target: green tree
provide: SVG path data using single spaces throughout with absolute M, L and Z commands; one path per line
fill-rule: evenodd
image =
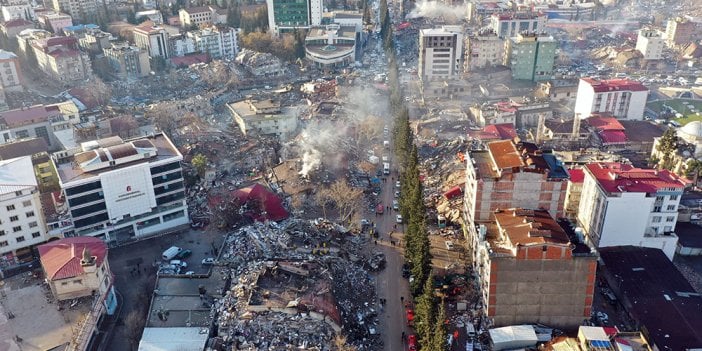
M 432 331 L 435 321 L 436 305 L 433 286 L 432 285 L 432 279 L 428 279 L 423 286 L 422 294 L 418 296 L 416 300 L 414 328 L 418 337 L 420 345 L 425 346 L 430 344 L 432 337 Z
M 205 155 L 198 153 L 192 158 L 191 163 L 197 173 L 201 178 L 204 177 L 206 169 L 207 169 L 208 161 L 207 157 Z
M 138 24 L 135 11 L 132 9 L 130 9 L 127 14 L 127 22 L 134 25 Z
M 673 128 L 670 128 L 664 132 L 663 136 L 659 139 L 656 147 L 657 151 L 661 154 L 659 158 L 658 167 L 660 169 L 672 170 L 675 165 L 673 164 L 675 152 L 677 151 L 678 145 L 678 138 L 676 132 Z
M 230 27 L 237 28 L 241 27 L 241 10 L 237 1 L 231 1 L 227 9 L 227 23 Z
M 301 59 L 305 58 L 305 38 L 306 34 L 305 34 L 304 30 L 300 29 L 297 29 L 294 34 L 294 38 L 295 40 L 293 49 L 294 51 L 294 56 L 297 60 L 297 58 Z
M 693 181 L 693 186 L 697 186 L 699 178 L 702 174 L 702 160 L 691 159 L 687 162 L 686 167 L 686 171 L 687 177 Z
M 446 318 L 446 314 L 444 304 L 442 299 L 438 305 L 438 312 L 435 319 L 434 328 L 432 333 L 431 341 L 428 345 L 428 350 L 435 351 L 446 351 L 447 347 L 447 331 L 445 322 Z

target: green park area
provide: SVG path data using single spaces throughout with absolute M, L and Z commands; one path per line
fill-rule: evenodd
M 686 124 L 693 121 L 702 121 L 702 100 L 678 99 L 672 99 L 670 100 L 659 100 L 647 103 L 647 107 L 657 113 L 665 112 L 664 105 L 676 111 L 675 113 L 679 113 L 683 115 L 683 117 L 677 118 L 670 118 L 684 126 Z

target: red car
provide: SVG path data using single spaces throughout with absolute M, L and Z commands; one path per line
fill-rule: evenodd
M 410 351 L 414 351 L 417 350 L 416 341 L 416 335 L 412 334 L 413 335 L 409 335 L 408 340 L 408 348 Z
M 382 204 L 378 204 L 376 208 L 376 213 L 379 214 L 383 214 L 385 209 L 385 208 Z
M 412 326 L 413 324 L 414 314 L 412 309 L 406 309 L 407 323 L 408 326 Z

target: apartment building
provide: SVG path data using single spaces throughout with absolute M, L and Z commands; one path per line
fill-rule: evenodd
M 132 46 L 125 42 L 120 42 L 118 43 L 112 43 L 110 47 L 103 49 L 103 54 L 108 60 L 118 76 L 122 79 L 134 79 L 147 76 L 149 75 L 151 71 L 149 57 L 147 50 Z
M 355 27 L 334 24 L 321 28 L 312 28 L 308 33 L 305 39 L 305 48 L 306 58 L 315 64 L 318 68 L 346 66 L 353 63 L 356 59 L 356 31 Z
M 462 28 L 459 26 L 444 26 L 437 28 L 424 29 L 420 30 L 419 43 L 419 52 L 418 75 L 424 81 L 448 79 L 456 78 L 462 69 L 463 49 L 463 39 Z
M 274 34 L 292 32 L 298 29 L 306 29 L 312 26 L 318 26 L 322 24 L 323 5 L 322 0 L 266 0 L 268 15 L 269 31 Z
M 2 50 L 0 50 L 0 83 L 4 91 L 23 91 L 23 78 L 18 57 L 13 52 Z
M 223 26 L 210 26 L 199 30 L 187 32 L 187 35 L 192 41 L 196 50 L 203 53 L 207 53 L 210 57 L 219 59 L 224 58 L 232 59 L 238 54 L 237 32 L 234 28 Z
M 574 221 L 577 217 L 581 197 L 584 178 L 584 172 L 582 168 L 577 168 L 573 169 L 569 169 L 569 176 L 564 204 L 565 216 Z
M 12 2 L 5 2 L 0 8 L 0 13 L 1 11 L 3 21 L 5 22 L 17 19 L 23 19 L 29 21 L 35 20 L 35 14 L 34 10 L 30 1 L 14 1 Z
M 649 89 L 639 82 L 626 79 L 598 80 L 591 78 L 581 78 L 579 82 L 574 110 L 575 114 L 586 118 L 594 114 L 600 114 L 607 113 L 617 118 L 631 120 L 643 120 L 643 116 L 648 95 Z
M 55 11 L 69 14 L 72 18 L 80 23 L 94 23 L 94 22 L 98 15 L 98 6 L 102 4 L 95 0 L 52 0 L 52 6 Z
M 197 52 L 195 43 L 192 37 L 188 36 L 186 32 L 181 34 L 169 36 L 170 57 L 180 57 L 193 53 Z
M 58 81 L 67 82 L 72 82 L 89 79 L 92 75 L 92 69 L 89 55 L 79 50 L 78 39 L 71 37 L 49 37 L 51 38 L 37 39 L 30 42 L 30 48 L 33 50 L 37 60 L 38 67 L 46 74 Z
M 555 61 L 557 42 L 551 36 L 534 32 L 523 32 L 506 40 L 506 45 L 504 59 L 504 64 L 510 68 L 512 72 L 512 78 L 519 80 L 528 80 L 536 82 L 549 80 L 553 78 L 553 69 Z
M 92 54 L 102 54 L 104 49 L 111 47 L 111 43 L 112 35 L 97 28 L 93 29 L 89 28 L 80 36 L 75 36 L 79 38 L 79 44 L 82 49 Z
M 52 125 L 70 118 L 70 116 L 65 115 L 57 105 L 36 105 L 34 106 L 0 112 L 0 144 L 8 143 L 16 140 L 30 138 L 42 138 L 51 149 L 55 149 L 58 145 L 55 138 Z
M 499 65 L 503 63 L 505 44 L 504 39 L 500 38 L 494 31 L 488 29 L 480 31 L 476 34 L 466 37 L 466 48 L 464 64 L 464 71 L 469 72 Z
M 73 228 L 64 233 L 68 236 L 92 236 L 108 241 L 117 242 L 160 232 L 185 224 L 189 222 L 181 167 L 182 155 L 165 134 L 160 133 L 155 135 L 127 140 L 117 137 L 113 137 L 82 143 L 80 152 L 70 157 L 67 162 L 56 165 L 63 195 L 67 202 Z
M 629 245 L 662 249 L 671 261 L 676 249 L 678 238 L 674 232 L 678 214 L 678 207 L 686 182 L 673 173 L 665 170 L 643 169 L 620 163 L 595 163 L 584 166 L 584 177 L 577 219 L 585 232 L 589 242 L 598 247 L 620 246 Z
M 665 45 L 665 33 L 657 29 L 643 28 L 638 31 L 636 46 L 636 50 L 642 54 L 644 60 L 660 60 L 663 56 L 663 49 Z
M 293 135 L 297 128 L 299 111 L 294 107 L 281 107 L 280 103 L 272 100 L 247 100 L 249 99 L 227 104 L 227 107 L 243 134 L 246 135 L 252 133 L 262 135 L 275 135 L 282 139 L 286 139 Z
M 71 16 L 67 14 L 63 13 L 51 12 L 44 12 L 37 16 L 37 20 L 42 26 L 44 28 L 54 33 L 59 34 L 63 34 L 64 27 L 65 28 L 73 26 L 73 21 Z
M 672 48 L 690 43 L 691 42 L 695 42 L 702 37 L 702 24 L 693 21 L 684 17 L 676 17 L 667 21 L 665 39 L 667 46 Z
M 37 245 L 48 240 L 46 229 L 42 213 L 42 208 L 37 180 L 36 181 L 31 155 L 0 161 L 0 265 L 5 266 L 32 259 L 32 248 Z
M 485 150 L 471 150 L 466 157 L 466 181 L 464 195 L 464 212 L 469 228 L 474 229 L 473 224 L 489 220 L 496 209 L 511 208 L 540 209 L 548 211 L 553 217 L 562 217 L 564 213 L 564 202 L 569 174 L 562 162 L 551 153 L 540 150 L 535 144 L 510 140 L 487 142 Z
M 161 57 L 165 59 L 169 58 L 171 53 L 169 46 L 170 42 L 169 38 L 170 34 L 166 29 L 160 26 L 154 26 L 147 23 L 147 24 L 134 28 L 133 32 L 135 45 L 140 48 L 147 50 L 150 57 Z
M 475 251 L 474 267 L 479 279 L 479 292 L 486 316 L 494 327 L 536 323 L 561 328 L 574 328 L 590 317 L 594 291 L 597 262 L 597 256 L 588 246 L 569 237 L 563 229 L 546 210 L 507 208 L 494 211 L 492 222 L 481 225 Z
M 533 33 L 543 33 L 545 30 L 548 17 L 546 14 L 538 12 L 511 12 L 509 13 L 495 13 L 490 16 L 490 28 L 501 38 L 509 38 L 516 37 L 518 34 L 526 32 Z
M 226 23 L 226 18 L 227 12 L 225 9 L 221 9 L 215 6 L 201 6 L 197 7 L 192 7 L 179 10 L 179 18 L 182 27 L 187 28 L 195 26 L 200 27 Z
M 17 19 L 8 21 L 0 23 L 0 30 L 5 36 L 11 40 L 16 40 L 17 35 L 21 32 L 25 30 L 34 28 L 34 23 L 23 19 Z

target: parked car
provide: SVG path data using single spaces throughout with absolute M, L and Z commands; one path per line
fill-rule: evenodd
M 175 255 L 175 259 L 176 258 L 180 260 L 183 260 L 191 256 L 192 255 L 192 251 L 188 249 L 184 249 Z
M 454 245 L 453 241 L 445 241 L 445 245 L 447 250 L 453 250 L 454 246 Z
M 397 182 L 396 180 L 395 186 L 396 188 L 400 188 L 401 186 L 401 184 L 399 180 Z
M 392 204 L 393 210 L 399 210 L 399 202 L 397 200 L 393 200 L 393 206 Z
M 396 222 L 400 224 L 401 224 L 403 219 L 402 220 L 402 216 L 398 214 L 397 216 L 396 214 Z
M 411 266 L 407 263 L 404 263 L 402 267 L 402 274 L 403 278 L 409 278 L 411 274 L 410 267 Z
M 171 259 L 170 264 L 177 267 L 183 267 L 183 268 L 187 267 L 187 263 L 185 261 L 177 260 L 172 260 Z
M 211 257 L 207 257 L 209 258 L 204 258 L 202 261 L 202 265 L 213 265 L 215 261 L 215 259 Z
M 412 334 L 410 335 L 409 336 L 407 341 L 408 343 L 408 348 L 410 351 L 414 351 L 418 349 L 417 348 L 416 335 Z
M 409 308 L 407 310 L 406 308 L 407 325 L 409 326 L 413 326 L 414 314 L 413 310 Z

